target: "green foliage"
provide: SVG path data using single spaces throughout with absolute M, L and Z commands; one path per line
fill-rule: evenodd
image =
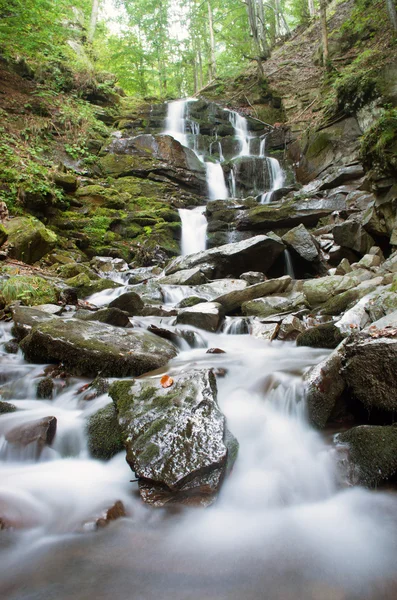
M 1 285 L 1 293 L 7 305 L 18 300 L 25 305 L 37 305 L 47 303 L 57 303 L 57 292 L 53 285 L 41 277 L 16 275 L 4 281 Z
M 386 175 L 394 175 L 397 169 L 397 109 L 393 108 L 385 111 L 370 130 L 363 136 L 361 143 L 361 158 L 366 169 L 375 169 Z

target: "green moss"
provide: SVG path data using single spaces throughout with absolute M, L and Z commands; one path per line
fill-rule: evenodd
M 375 169 L 385 175 L 394 175 L 397 169 L 397 109 L 390 109 L 384 113 L 362 138 L 360 153 L 363 164 L 367 169 Z
M 319 132 L 314 134 L 313 138 L 310 141 L 306 152 L 306 156 L 309 160 L 317 157 L 332 144 L 331 136 L 323 132 Z
M 116 406 L 118 414 L 122 417 L 130 408 L 133 402 L 133 397 L 130 393 L 131 386 L 132 386 L 135 380 L 126 380 L 124 381 L 120 380 L 112 384 L 109 390 L 109 393 L 113 400 Z
M 4 281 L 0 282 L 0 291 L 7 305 L 19 299 L 25 305 L 37 305 L 49 303 L 57 303 L 58 299 L 58 291 L 53 284 L 42 278 L 34 276 L 16 275 Z
M 120 428 L 118 422 L 116 410 L 114 404 L 110 404 L 100 410 L 89 418 L 87 423 L 88 448 L 91 455 L 95 458 L 103 460 L 108 460 L 124 449 Z

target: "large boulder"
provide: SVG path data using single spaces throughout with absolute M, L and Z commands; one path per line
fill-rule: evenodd
M 291 283 L 291 277 L 287 276 L 284 276 L 279 278 L 269 280 L 246 287 L 245 289 L 232 291 L 217 297 L 213 300 L 221 305 L 226 313 L 233 312 L 244 303 L 255 299 L 273 294 L 281 293 L 287 290 L 287 289 Z
M 243 303 L 241 309 L 243 315 L 250 316 L 267 317 L 281 313 L 286 313 L 298 310 L 307 306 L 305 295 L 302 292 L 296 291 L 288 293 L 271 295 L 266 297 L 257 299 Z
M 204 264 L 209 264 L 212 268 L 211 278 L 219 278 L 230 276 L 238 277 L 248 270 L 254 270 L 266 273 L 273 264 L 279 255 L 284 251 L 285 247 L 281 239 L 273 234 L 272 236 L 259 235 L 244 241 L 224 245 L 184 257 L 179 257 L 171 262 L 166 268 L 166 274 L 169 275 L 183 269 L 189 269 Z
M 334 349 L 343 341 L 343 337 L 338 327 L 332 322 L 322 323 L 310 328 L 299 334 L 296 340 L 297 346 L 305 346 L 315 348 L 319 348 Z
M 348 220 L 335 226 L 333 230 L 333 234 L 335 243 L 340 246 L 351 249 L 361 255 L 366 255 L 375 244 L 373 238 L 367 233 L 358 221 Z
M 51 445 L 55 437 L 57 426 L 57 420 L 54 416 L 51 416 L 19 425 L 13 428 L 6 433 L 5 436 L 6 441 L 15 449 L 25 449 L 29 447 L 33 456 L 37 459 L 40 455 L 44 447 Z
M 364 426 L 355 427 L 337 436 L 337 442 L 346 446 L 348 450 L 347 469 L 347 474 L 351 483 L 363 485 L 371 488 L 375 488 L 380 484 L 395 476 L 397 472 L 397 426 L 374 426 L 362 425 Z
M 303 224 L 301 224 L 287 232 L 282 238 L 283 242 L 289 247 L 293 249 L 303 260 L 310 262 L 317 262 L 320 260 L 319 245 Z
M 12 307 L 13 323 L 12 333 L 19 341 L 28 335 L 33 327 L 41 323 L 53 320 L 55 316 L 36 308 L 35 308 L 16 305 Z
M 119 381 L 110 386 L 110 394 L 115 403 L 123 438 L 127 451 L 127 461 L 138 478 L 141 495 L 144 501 L 159 507 L 169 502 L 193 502 L 207 504 L 213 500 L 226 473 L 228 460 L 233 461 L 237 450 L 237 444 L 234 439 L 233 450 L 230 446 L 231 437 L 226 427 L 225 419 L 218 406 L 216 398 L 217 393 L 215 376 L 211 370 L 198 370 L 179 374 L 172 379 L 167 378 L 167 387 L 163 387 L 160 377 L 143 380 Z
M 114 177 L 123 177 L 131 175 L 146 178 L 150 176 L 154 177 L 167 178 L 172 181 L 176 181 L 184 187 L 195 192 L 206 194 L 206 186 L 205 168 L 192 150 L 183 146 L 175 139 L 167 135 L 145 135 L 114 139 L 107 148 L 108 152 L 100 161 L 101 166 L 106 175 Z
M 346 385 L 341 373 L 345 342 L 342 342 L 327 358 L 315 366 L 307 372 L 304 378 L 306 393 L 306 401 L 309 420 L 315 427 L 324 428 L 330 418 L 336 416 L 339 408 L 338 403 L 345 389 Z
M 219 328 L 224 316 L 224 311 L 222 305 L 216 302 L 204 302 L 180 310 L 177 317 L 177 324 L 182 324 L 189 325 L 209 331 L 216 332 Z
M 346 345 L 345 356 L 343 367 L 343 376 L 353 396 L 365 406 L 368 410 L 377 409 L 393 412 L 397 411 L 397 397 L 396 393 L 397 383 L 397 339 L 393 331 L 389 334 L 395 337 L 387 337 L 388 333 L 382 329 L 381 332 L 375 331 L 371 334 L 359 334 Z
M 61 361 L 72 374 L 87 376 L 95 376 L 99 373 L 105 377 L 116 377 L 137 376 L 164 365 L 177 354 L 177 350 L 171 343 L 145 331 L 127 329 L 96 322 L 57 318 L 46 322 L 39 323 L 21 342 L 21 347 L 27 360 L 40 363 Z
M 44 226 L 42 222 L 33 217 L 17 217 L 9 221 L 6 227 L 8 235 L 8 252 L 10 257 L 17 259 L 29 264 L 32 264 L 39 260 L 56 246 L 57 238 L 56 234 Z
M 144 306 L 144 303 L 139 295 L 136 292 L 130 291 L 119 296 L 115 299 L 109 304 L 109 308 L 116 308 L 123 311 L 127 312 L 130 316 L 134 316 L 140 313 L 140 312 Z

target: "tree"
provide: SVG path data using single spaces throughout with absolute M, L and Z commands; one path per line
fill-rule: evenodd
M 393 27 L 394 31 L 397 31 L 397 14 L 395 5 L 394 0 L 386 0 L 386 4 L 389 17 Z
M 327 70 L 329 67 L 329 61 L 328 38 L 327 22 L 326 5 L 326 0 L 320 0 L 320 15 L 321 33 L 322 41 L 323 61 L 323 65 Z
M 97 20 L 98 20 L 99 6 L 100 0 L 93 0 L 92 5 L 90 21 L 88 32 L 88 40 L 91 44 L 92 43 L 95 35 Z

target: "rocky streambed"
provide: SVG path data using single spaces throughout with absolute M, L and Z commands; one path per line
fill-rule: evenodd
M 326 599 L 391 598 L 395 597 L 396 549 L 396 413 L 397 255 L 394 251 L 393 187 L 383 180 L 372 191 L 361 166 L 352 155 L 347 159 L 336 156 L 316 180 L 298 190 L 279 188 L 265 205 L 260 198 L 225 198 L 207 202 L 208 249 L 167 260 L 157 248 L 143 267 L 115 256 L 97 256 L 56 249 L 56 240 L 41 223 L 23 216 L 5 223 L 6 255 L 1 283 L 3 310 L 1 353 L 0 451 L 1 593 L 4 598 L 122 598 L 207 599 L 268 598 Z M 129 166 L 114 181 L 128 180 L 146 166 L 155 178 L 177 178 L 204 194 L 205 169 L 195 153 L 206 140 L 189 141 L 195 152 L 166 135 L 161 145 L 151 136 L 122 133 L 107 150 L 105 163 Z M 213 127 L 222 128 L 224 138 L 217 148 L 215 165 L 229 175 L 253 158 L 269 166 L 257 137 L 232 120 L 227 127 L 215 110 L 208 132 L 210 145 L 217 141 Z M 186 161 L 171 173 L 172 147 Z M 244 142 L 256 155 L 234 160 Z M 156 168 L 147 159 L 151 151 L 158 154 Z M 232 162 L 225 166 L 221 160 L 222 148 Z M 184 208 L 190 208 L 193 196 L 189 190 Z

